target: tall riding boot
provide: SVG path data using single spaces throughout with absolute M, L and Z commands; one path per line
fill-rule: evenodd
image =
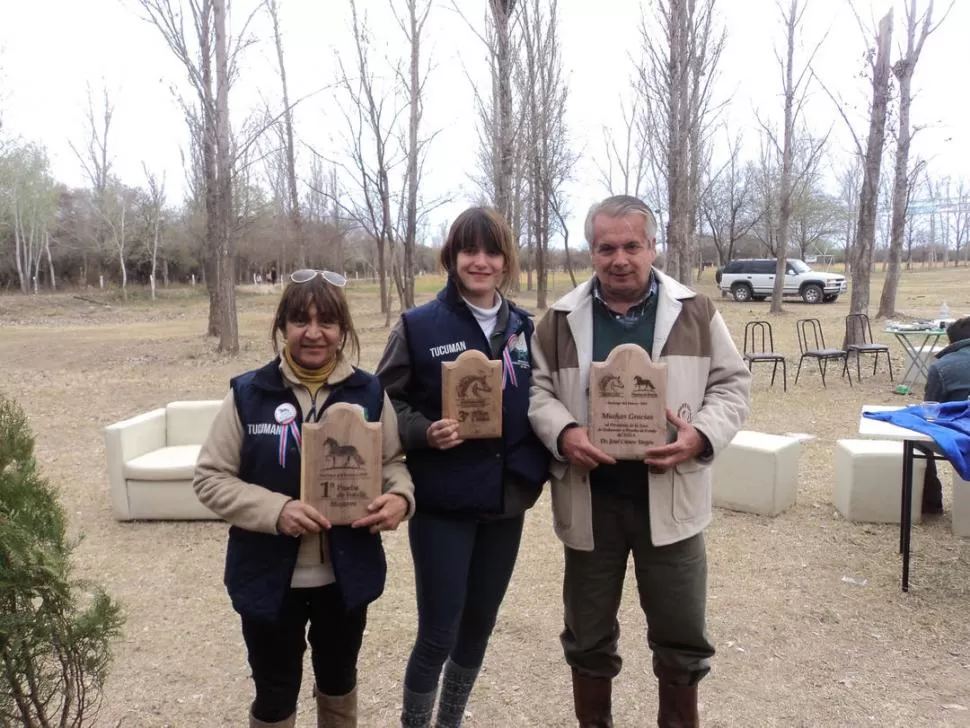
M 465 668 L 458 665 L 449 659 L 444 666 L 443 676 L 435 728 L 460 728 L 468 700 L 480 668 Z
M 579 728 L 613 728 L 613 724 L 611 712 L 611 700 L 612 680 L 608 678 L 600 678 L 584 676 L 573 669 L 572 674 L 572 680 L 575 710 L 576 716 L 579 722 Z
M 659 728 L 698 728 L 699 724 L 698 705 L 698 690 L 697 685 L 678 685 L 666 683 L 662 679 L 659 684 L 659 703 L 658 724 Z
M 249 721 L 249 728 L 295 728 L 296 720 L 296 713 L 281 721 L 270 723 L 258 720 L 250 712 Z
M 402 728 L 429 728 L 436 698 L 437 688 L 428 693 L 416 693 L 405 687 L 403 697 L 403 705 L 400 719 Z
M 317 709 L 317 728 L 357 728 L 358 720 L 357 687 L 350 692 L 341 696 L 334 696 L 326 695 L 315 690 Z

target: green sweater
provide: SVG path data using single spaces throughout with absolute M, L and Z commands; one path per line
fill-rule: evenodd
M 656 320 L 658 294 L 650 296 L 644 304 L 642 315 L 634 322 L 630 323 L 619 320 L 610 312 L 603 301 L 594 298 L 593 305 L 593 360 L 599 362 L 605 361 L 611 351 L 620 344 L 633 343 L 643 347 L 652 357 L 652 345 Z M 601 465 L 590 472 L 590 483 L 593 488 L 609 489 L 625 495 L 646 497 L 649 467 L 641 461 L 619 461 L 614 465 Z

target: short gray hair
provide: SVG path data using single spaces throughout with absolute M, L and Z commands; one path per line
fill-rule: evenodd
M 621 218 L 631 214 L 643 215 L 644 219 L 644 231 L 647 242 L 656 240 L 657 222 L 653 212 L 643 201 L 635 197 L 627 195 L 616 195 L 607 198 L 591 206 L 586 218 L 584 231 L 586 240 L 591 247 L 594 242 L 594 221 L 596 216 L 601 214 L 612 218 Z

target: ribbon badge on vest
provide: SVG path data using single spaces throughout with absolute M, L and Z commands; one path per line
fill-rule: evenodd
M 502 386 L 503 390 L 507 388 L 507 383 L 511 380 L 512 386 L 517 387 L 517 380 L 514 368 L 514 364 L 511 353 L 512 344 L 518 339 L 519 334 L 513 334 L 508 339 L 502 353 L 503 366 L 502 379 Z
M 289 436 L 292 435 L 298 451 L 302 451 L 302 441 L 300 432 L 296 422 L 296 409 L 291 403 L 283 403 L 276 408 L 274 415 L 277 423 L 281 425 L 280 434 L 278 455 L 281 468 L 286 468 L 286 455 Z

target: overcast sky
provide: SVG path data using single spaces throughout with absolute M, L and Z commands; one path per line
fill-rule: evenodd
M 68 143 L 83 144 L 87 86 L 106 86 L 116 105 L 111 148 L 116 173 L 129 185 L 143 184 L 142 164 L 167 175 L 170 197 L 180 197 L 185 185 L 178 151 L 186 146 L 186 128 L 172 94 L 173 85 L 184 89 L 184 73 L 154 28 L 141 19 L 136 0 L 0 0 L 0 107 L 5 133 L 45 144 L 57 179 L 73 185 L 85 184 L 82 170 Z M 559 0 L 563 54 L 570 85 L 568 124 L 580 161 L 567 191 L 574 214 L 569 227 L 580 238 L 582 217 L 590 203 L 604 194 L 596 164 L 603 161 L 603 128 L 617 124 L 622 100 L 630 97 L 631 56 L 639 56 L 640 0 Z M 440 130 L 428 158 L 423 194 L 427 199 L 448 195 L 456 201 L 436 212 L 431 229 L 449 220 L 475 196 L 471 181 L 477 143 L 473 94 L 468 77 L 486 84 L 487 68 L 484 48 L 448 0 L 435 0 L 426 35 L 435 68 L 427 86 L 425 130 Z M 350 38 L 347 4 L 341 0 L 280 0 L 291 99 L 305 98 L 296 108 L 297 137 L 328 155 L 340 156 L 343 119 L 335 110 L 336 53 L 348 53 Z M 928 40 L 915 75 L 913 123 L 927 127 L 918 134 L 913 149 L 928 158 L 932 174 L 961 176 L 970 164 L 970 106 L 964 78 L 970 59 L 970 0 L 958 0 L 943 26 Z M 776 0 L 719 0 L 720 16 L 729 34 L 716 90 L 731 132 L 744 131 L 752 153 L 757 147 L 756 109 L 765 117 L 780 118 L 780 78 L 774 50 L 783 42 Z M 803 33 L 801 59 L 825 36 L 814 66 L 826 85 L 844 97 L 861 135 L 866 129 L 865 46 L 866 42 L 846 0 L 811 0 Z M 279 108 L 275 55 L 267 20 L 260 18 L 253 27 L 260 41 L 246 50 L 229 105 L 237 121 L 265 101 Z M 848 150 L 851 141 L 829 98 L 816 86 L 811 92 L 807 117 L 816 134 L 833 127 L 835 148 Z M 390 55 L 402 51 L 401 36 L 385 0 L 358 0 L 368 11 L 377 45 Z M 857 0 L 856 7 L 867 24 L 894 4 L 888 0 Z M 482 25 L 485 0 L 457 0 L 471 22 Z M 235 0 L 232 22 L 238 29 L 255 0 Z M 902 5 L 895 2 L 895 55 L 904 32 Z M 307 165 L 311 154 L 303 149 L 299 162 Z

